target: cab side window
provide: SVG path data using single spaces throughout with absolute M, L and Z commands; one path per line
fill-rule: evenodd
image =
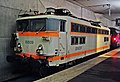
M 60 21 L 60 32 L 65 32 L 65 22 L 67 21 Z

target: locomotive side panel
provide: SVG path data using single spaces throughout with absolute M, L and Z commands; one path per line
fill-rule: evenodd
M 97 50 L 96 48 L 97 52 L 100 52 L 106 50 L 110 48 L 110 34 L 109 29 L 104 29 L 104 28 L 100 31 L 102 32 L 99 32 L 100 28 L 98 31 L 97 38 Z M 104 32 L 105 31 L 107 32 Z
M 96 34 L 93 34 L 80 32 L 80 29 L 83 28 L 79 26 L 79 24 L 87 25 L 85 24 L 87 23 L 89 27 L 89 23 L 82 21 L 74 19 L 70 18 L 72 19 L 68 19 L 68 20 L 70 27 L 68 27 L 68 32 L 69 30 L 67 37 L 68 35 L 68 50 L 67 57 L 67 61 L 71 61 L 77 59 L 82 58 L 89 55 L 96 53 L 96 45 L 97 47 L 96 41 L 97 37 Z M 74 24 L 73 27 L 74 25 L 77 26 L 78 25 L 78 28 L 76 27 L 74 27 L 78 29 L 73 29 L 75 30 L 72 32 L 72 24 Z

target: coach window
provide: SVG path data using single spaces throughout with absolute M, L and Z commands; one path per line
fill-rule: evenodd
M 107 35 L 107 30 L 105 30 L 105 34 Z
M 74 37 L 72 35 L 71 37 L 71 45 L 74 45 L 75 41 Z
M 96 28 L 92 28 L 92 33 L 96 34 L 97 33 L 97 29 Z
M 76 32 L 78 32 L 79 26 L 79 24 L 76 24 Z
M 71 45 L 78 45 L 78 37 L 76 36 L 71 36 Z
M 100 28 L 100 34 L 102 34 L 102 30 Z
M 75 43 L 77 46 L 78 42 L 78 37 L 75 37 Z
M 82 31 L 81 30 L 81 27 L 80 29 L 81 25 L 79 23 L 78 25 L 78 32 Z
M 75 24 L 73 23 L 71 23 L 71 32 L 75 32 Z
M 109 38 L 107 36 L 107 41 L 109 41 Z
M 106 30 L 104 30 L 104 34 L 106 34 Z
M 98 34 L 102 34 L 102 30 L 100 29 L 98 29 Z
M 88 27 L 87 25 L 87 33 L 91 33 L 91 27 Z
M 104 37 L 104 42 L 109 41 L 109 38 L 108 37 Z
M 79 37 L 79 44 L 82 44 L 82 37 Z
M 108 41 L 107 40 L 107 37 L 104 37 L 104 42 Z
M 85 37 L 82 37 L 82 43 L 85 44 Z
M 97 34 L 97 29 L 95 27 L 95 34 Z
M 105 34 L 108 35 L 106 30 L 105 29 Z
M 100 34 L 100 29 L 98 29 L 98 34 Z
M 101 34 L 103 34 L 103 30 L 101 30 Z
M 109 35 L 109 31 L 107 31 L 107 35 Z
M 105 30 L 103 30 L 103 34 L 105 34 Z
M 78 32 L 79 26 L 79 24 L 73 23 L 71 23 L 71 32 Z
M 79 44 L 85 44 L 85 41 L 86 37 L 79 37 Z
M 83 25 L 81 25 L 80 30 L 81 28 L 81 32 L 85 32 L 85 28 L 87 28 Z
M 102 30 L 102 34 L 104 34 L 104 30 Z
M 60 23 L 60 32 L 65 32 L 65 22 L 67 21 L 61 20 Z
M 104 37 L 104 42 L 106 42 L 106 37 Z

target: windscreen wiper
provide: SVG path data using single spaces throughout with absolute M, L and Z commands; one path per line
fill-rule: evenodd
M 39 32 L 40 31 L 45 28 L 46 25 L 43 26 L 43 27 L 39 29 L 36 33 L 38 34 Z

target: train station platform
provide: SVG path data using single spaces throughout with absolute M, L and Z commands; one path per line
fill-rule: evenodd
M 94 58 L 80 64 L 72 67 L 68 69 L 62 71 L 49 76 L 42 79 L 35 81 L 38 82 L 120 82 L 120 76 L 119 78 L 120 74 L 120 48 L 113 50 L 107 53 L 106 53 Z
M 120 51 L 118 51 L 118 52 L 107 59 L 96 65 L 84 72 L 85 73 L 80 74 L 77 76 L 69 80 L 68 82 L 120 82 Z M 107 56 L 102 56 L 105 57 L 109 57 Z

